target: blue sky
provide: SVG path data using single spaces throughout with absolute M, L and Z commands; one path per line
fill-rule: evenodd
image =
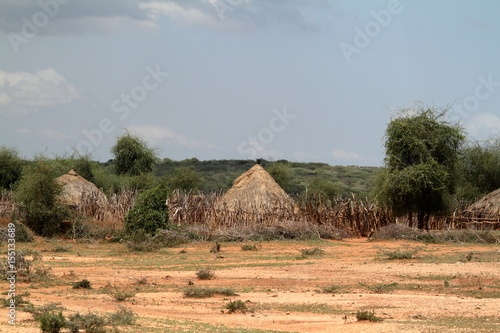
M 107 0 L 4 0 L 0 5 L 0 144 L 16 148 L 26 159 L 43 152 L 47 157 L 91 153 L 93 159 L 105 161 L 111 158 L 110 148 L 125 129 L 140 136 L 158 150 L 159 157 L 177 160 L 195 157 L 201 160 L 263 158 L 347 165 L 382 166 L 384 157 L 383 136 L 394 110 L 414 106 L 416 100 L 435 107 L 450 107 L 449 120 L 459 121 L 471 138 L 481 140 L 499 135 L 500 125 L 500 1 L 428 1 L 392 0 L 388 1 L 270 0 Z

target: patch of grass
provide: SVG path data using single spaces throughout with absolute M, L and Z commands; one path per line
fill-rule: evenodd
M 108 315 L 107 322 L 108 325 L 134 325 L 136 321 L 137 317 L 135 313 L 131 310 L 126 308 L 126 307 L 119 305 L 118 304 L 119 309 L 115 312 Z
M 399 284 L 397 283 L 392 283 L 388 284 L 378 284 L 371 286 L 367 286 L 369 285 L 361 284 L 364 286 L 369 290 L 375 293 L 385 293 L 389 292 L 394 291 Z
M 82 280 L 74 283 L 73 284 L 73 289 L 92 289 L 91 284 L 91 282 L 85 279 Z
M 213 296 L 217 294 L 225 296 L 237 296 L 239 295 L 235 293 L 233 289 L 225 287 L 217 288 L 210 288 L 190 286 L 184 290 L 184 297 L 191 298 L 208 298 Z
M 306 248 L 298 250 L 301 252 L 302 256 L 309 256 L 323 254 L 325 250 L 317 247 L 312 247 L 310 248 Z
M 76 314 L 71 315 L 68 319 L 68 325 L 67 325 L 71 332 L 79 332 L 83 330 L 88 333 L 106 333 L 105 325 L 107 324 L 106 318 L 103 317 L 95 313 L 80 314 L 78 311 Z
M 383 319 L 375 315 L 375 311 L 373 309 L 370 313 L 370 311 L 357 311 L 356 315 L 356 319 L 359 321 L 381 322 Z
M 115 300 L 120 301 L 118 302 L 124 301 L 135 296 L 135 294 L 133 291 L 129 291 L 125 290 L 115 289 L 110 294 Z
M 248 308 L 246 303 L 240 300 L 235 300 L 237 301 L 232 301 L 227 304 L 225 308 L 228 310 L 228 313 L 233 313 L 238 312 L 245 313 L 249 311 L 249 308 Z
M 201 280 L 210 280 L 215 278 L 215 273 L 214 275 L 213 269 L 209 268 L 203 268 L 199 270 L 196 273 L 197 278 Z
M 327 314 L 342 314 L 347 313 L 350 311 L 344 310 L 339 306 L 333 306 L 328 304 L 322 303 L 266 303 L 264 304 L 259 304 L 258 307 L 259 310 L 269 310 L 287 312 L 300 312 L 304 313 Z
M 254 244 L 244 244 L 246 245 L 242 245 L 241 248 L 244 251 L 258 251 L 258 249 L 256 245 Z
M 398 260 L 413 259 L 415 254 L 419 252 L 421 248 L 414 248 L 412 249 L 405 247 L 391 251 L 385 250 L 380 250 L 380 254 L 387 257 L 386 259 L 389 260 Z
M 52 249 L 52 252 L 70 252 L 70 251 L 72 247 L 70 246 L 63 246 L 59 245 Z
M 343 289 L 343 286 L 337 285 L 331 285 L 329 286 L 321 287 L 320 291 L 318 292 L 326 293 L 330 293 L 334 294 L 338 292 Z
M 12 305 L 13 304 L 17 309 L 21 306 L 28 305 L 31 303 L 23 298 L 26 297 L 30 295 L 30 292 L 26 292 L 22 294 L 18 294 L 13 297 L 4 299 L 1 299 L 1 303 L 3 307 L 8 307 Z

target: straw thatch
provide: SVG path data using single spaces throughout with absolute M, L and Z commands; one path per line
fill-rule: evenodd
M 272 177 L 260 164 L 256 164 L 250 169 L 235 180 L 232 187 L 221 199 L 219 203 L 219 209 L 230 211 L 260 212 L 265 213 L 285 211 L 293 212 L 296 208 L 295 203 L 275 181 Z
M 476 217 L 480 218 L 499 219 L 500 217 L 500 189 L 498 189 L 481 198 L 481 199 L 472 205 L 465 211 L 463 215 Z
M 107 199 L 105 194 L 92 183 L 88 181 L 79 175 L 72 169 L 64 175 L 57 178 L 56 181 L 63 186 L 63 192 L 60 197 L 60 201 L 64 204 L 74 206 L 78 206 L 82 205 L 83 199 L 85 197 L 89 197 L 93 198 L 96 202 L 105 202 Z

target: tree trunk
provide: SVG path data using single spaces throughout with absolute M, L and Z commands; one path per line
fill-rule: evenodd
M 418 229 L 422 229 L 421 230 L 425 228 L 425 214 L 423 210 L 419 210 L 417 213 Z
M 409 211 L 408 216 L 408 225 L 411 229 L 413 226 L 413 211 Z

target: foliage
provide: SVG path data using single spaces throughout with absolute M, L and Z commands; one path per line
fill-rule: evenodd
M 312 181 L 307 189 L 307 196 L 321 198 L 333 202 L 335 198 L 339 195 L 339 190 L 335 184 L 331 181 L 316 177 Z
M 120 301 L 118 302 L 124 301 L 127 299 L 132 298 L 136 295 L 135 294 L 133 291 L 129 291 L 125 290 L 115 289 L 111 294 L 115 300 Z
M 244 251 L 258 251 L 258 249 L 256 245 L 254 244 L 245 244 L 241 246 L 241 249 Z
M 210 280 L 215 278 L 215 275 L 212 269 L 210 268 L 203 268 L 199 270 L 196 273 L 197 278 L 201 280 Z
M 107 321 L 108 324 L 113 325 L 134 325 L 136 321 L 137 317 L 135 313 L 131 310 L 126 308 L 126 307 L 119 305 L 118 304 L 119 309 L 115 312 L 109 315 Z
M 233 289 L 224 287 L 214 288 L 201 287 L 189 286 L 184 291 L 184 297 L 189 298 L 208 298 L 213 296 L 217 294 L 225 296 L 237 296 Z
M 24 169 L 17 189 L 14 198 L 19 204 L 19 208 L 21 215 L 24 219 L 26 225 L 38 235 L 49 237 L 54 235 L 60 230 L 60 226 L 63 220 L 69 217 L 69 212 L 67 208 L 61 205 L 58 201 L 58 197 L 62 192 L 62 186 L 55 181 L 55 176 L 54 171 L 47 159 L 43 157 L 37 157 L 36 161 Z
M 88 279 L 83 279 L 83 280 L 73 283 L 73 289 L 92 289 L 90 281 L 86 280 Z
M 292 182 L 292 177 L 291 164 L 287 161 L 278 161 L 273 163 L 267 167 L 267 171 L 280 186 L 283 189 L 287 192 L 291 191 L 290 190 L 290 186 Z
M 245 313 L 249 311 L 248 307 L 247 307 L 246 303 L 240 300 L 235 300 L 237 301 L 232 301 L 227 304 L 225 308 L 230 311 L 227 312 L 230 313 L 234 313 L 238 311 L 242 313 Z
M 462 181 L 459 187 L 457 197 L 461 199 L 474 200 L 485 194 L 500 188 L 500 157 L 500 139 L 478 142 L 469 143 L 461 149 L 461 155 L 459 167 Z
M 125 228 L 128 233 L 134 233 L 142 230 L 147 233 L 153 235 L 160 229 L 166 229 L 168 226 L 168 220 L 169 216 L 168 207 L 166 204 L 166 200 L 169 194 L 169 190 L 165 185 L 161 184 L 143 193 L 139 197 L 131 210 L 126 214 L 125 221 Z
M 4 272 L 12 271 L 10 264 L 14 263 L 17 276 L 22 277 L 31 278 L 33 273 L 35 272 L 33 266 L 35 261 L 40 261 L 41 257 L 38 251 L 26 249 L 17 250 L 13 256 L 9 254 L 8 259 L 4 262 L 3 267 Z
M 0 146 L 0 188 L 9 189 L 19 180 L 21 176 L 22 164 L 21 159 L 19 158 L 17 150 L 4 146 Z
M 418 103 L 413 110 L 400 110 L 398 117 L 392 119 L 386 130 L 386 157 L 385 161 L 387 170 L 382 175 L 378 185 L 378 192 L 380 200 L 393 208 L 395 214 L 400 215 L 417 213 L 418 227 L 422 229 L 427 228 L 427 224 L 430 214 L 444 211 L 448 208 L 450 195 L 454 193 L 456 185 L 459 150 L 464 139 L 461 127 L 446 122 L 443 118 L 447 111 L 430 108 Z
M 356 318 L 359 321 L 363 321 L 378 322 L 383 321 L 383 319 L 379 317 L 376 316 L 374 311 L 357 311 Z
M 148 147 L 146 142 L 137 136 L 134 135 L 127 131 L 125 134 L 118 138 L 116 144 L 110 149 L 115 158 L 114 161 L 115 170 L 118 175 L 127 174 L 136 176 L 145 173 L 153 172 L 156 158 L 154 149 Z
M 21 223 L 16 221 L 12 221 L 11 223 L 14 224 L 15 234 L 15 238 L 16 242 L 33 242 L 34 240 L 34 233 L 28 227 Z M 6 226 L 0 226 L 0 241 L 6 241 L 10 238 L 9 235 L 9 229 L 8 225 L 4 225 Z
M 324 252 L 324 250 L 320 248 L 316 247 L 311 247 L 313 248 L 308 248 L 300 249 L 299 251 L 301 252 L 302 256 L 310 256 L 314 255 L 323 254 Z
M 104 327 L 106 324 L 106 319 L 94 313 L 82 314 L 78 312 L 68 317 L 68 321 L 69 327 L 71 331 L 75 333 L 81 330 L 88 333 L 102 333 L 106 332 Z
M 40 321 L 40 326 L 42 333 L 59 333 L 62 328 L 66 327 L 66 320 L 63 315 L 61 311 L 57 312 L 44 312 L 35 316 L 35 320 Z
M 177 189 L 185 191 L 193 191 L 198 190 L 202 182 L 202 179 L 198 172 L 195 171 L 190 168 L 186 167 L 177 167 L 172 170 L 171 174 L 167 178 L 167 185 L 172 189 Z

